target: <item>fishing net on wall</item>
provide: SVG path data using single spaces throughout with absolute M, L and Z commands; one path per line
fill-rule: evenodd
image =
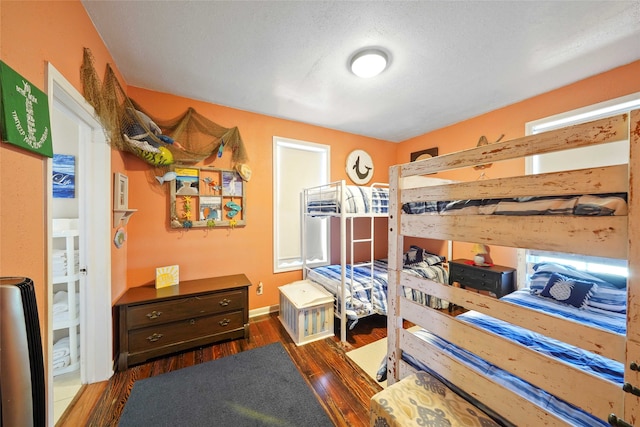
M 110 143 L 119 150 L 131 152 L 156 167 L 166 166 L 175 162 L 182 163 L 196 163 L 214 155 L 222 156 L 224 150 L 232 150 L 231 159 L 235 166 L 248 162 L 248 155 L 237 127 L 229 128 L 222 127 L 190 108 L 183 115 L 171 120 L 160 120 L 152 117 L 139 105 L 126 95 L 111 67 L 107 65 L 104 81 L 102 84 L 94 67 L 93 57 L 89 49 L 85 48 L 81 76 L 85 98 L 95 109 L 110 137 Z

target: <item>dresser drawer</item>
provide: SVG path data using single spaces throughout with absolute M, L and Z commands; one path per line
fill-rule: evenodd
M 480 291 L 487 291 L 499 298 L 513 291 L 515 282 L 515 269 L 508 267 L 496 265 L 486 266 L 487 267 L 472 265 L 470 260 L 459 259 L 461 260 L 454 260 L 449 263 L 449 284 L 456 282 L 465 288 L 471 288 Z
M 240 309 L 244 307 L 245 294 L 244 290 L 233 290 L 235 291 L 222 292 L 166 301 L 151 303 L 135 306 L 128 307 L 126 312 L 128 328 L 131 329 L 146 327 L 157 324 L 162 324 L 185 319 L 189 319 L 198 316 L 236 310 Z
M 494 290 L 501 285 L 502 274 L 488 271 L 486 272 L 462 267 L 458 269 L 454 269 L 451 273 L 450 278 L 451 282 L 458 282 L 463 286 L 472 285 L 473 288 L 478 289 Z
M 130 331 L 128 339 L 130 353 L 134 353 L 148 351 L 153 349 L 204 337 L 221 334 L 226 332 L 244 328 L 244 311 L 237 311 L 223 314 L 192 318 L 167 324 L 159 324 L 155 326 Z

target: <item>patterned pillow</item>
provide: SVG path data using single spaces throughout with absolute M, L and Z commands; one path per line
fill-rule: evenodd
M 536 272 L 528 279 L 528 285 L 532 294 L 539 294 L 544 289 L 553 273 L 558 273 L 566 277 L 593 283 L 597 284 L 597 289 L 593 290 L 592 294 L 587 303 L 587 305 L 591 307 L 616 313 L 626 313 L 627 296 L 626 287 L 626 278 L 617 278 L 611 275 L 604 276 L 576 270 L 571 267 L 553 263 L 540 263 L 533 267 Z M 616 280 L 616 284 L 611 282 Z
M 424 262 L 430 266 L 442 263 L 446 258 L 438 255 L 432 254 L 421 248 L 417 246 L 412 245 L 408 251 L 404 253 L 403 265 L 408 266 Z
M 587 302 L 598 286 L 594 283 L 581 280 L 561 275 L 557 273 L 553 273 L 549 279 L 547 284 L 540 294 L 542 296 L 551 298 L 563 303 L 571 305 L 580 308 L 586 307 Z
M 627 297 L 626 288 L 621 289 L 607 282 L 597 283 L 597 288 L 588 302 L 588 306 L 592 307 L 617 313 L 626 313 Z

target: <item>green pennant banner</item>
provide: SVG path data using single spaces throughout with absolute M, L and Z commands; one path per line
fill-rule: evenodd
M 49 157 L 53 157 L 53 151 L 50 127 L 50 120 L 47 95 L 29 82 L 3 62 L 0 60 L 0 130 L 3 140 L 33 152 Z

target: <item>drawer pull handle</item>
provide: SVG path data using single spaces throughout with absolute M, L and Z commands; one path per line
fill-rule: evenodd
M 225 307 L 229 305 L 230 302 L 231 304 L 231 300 L 226 298 L 225 298 L 218 303 L 222 306 L 226 306 Z
M 159 339 L 163 337 L 163 334 L 155 333 L 150 336 L 146 338 L 149 342 L 155 342 L 159 340 Z
M 220 321 L 219 320 L 219 325 L 225 327 L 223 326 L 227 326 L 230 322 L 230 319 L 224 319 Z
M 163 313 L 155 310 L 145 315 L 151 320 L 158 318 Z
M 188 322 L 192 325 L 194 325 L 196 323 L 195 319 L 192 319 Z
M 640 396 L 640 388 L 638 388 L 627 382 L 625 383 L 624 383 L 622 388 L 624 392 L 630 393 L 636 396 Z
M 608 421 L 611 426 L 618 427 L 632 427 L 632 425 L 619 418 L 614 414 L 610 414 L 608 417 Z

